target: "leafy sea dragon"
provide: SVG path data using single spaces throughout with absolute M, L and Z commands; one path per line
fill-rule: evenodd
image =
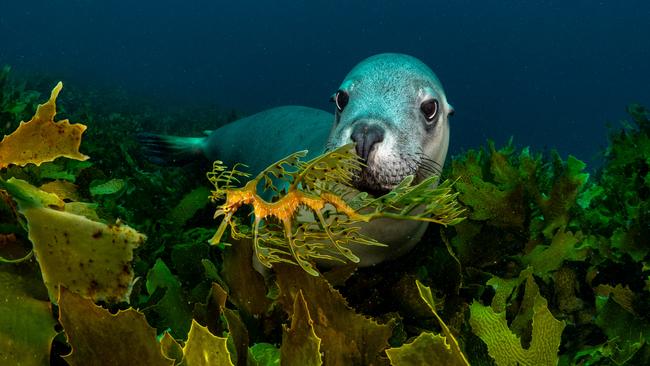
M 409 176 L 387 194 L 376 198 L 350 187 L 353 177 L 363 164 L 354 151 L 354 146 L 349 144 L 305 162 L 300 159 L 306 155 L 305 151 L 296 152 L 265 169 L 242 187 L 234 187 L 251 174 L 239 171 L 240 164 L 228 170 L 221 161 L 215 161 L 207 177 L 215 187 L 211 197 L 215 201 L 225 199 L 215 213 L 215 218 L 223 216 L 223 220 L 210 242 L 218 245 L 227 227 L 231 228 L 232 238 L 251 237 L 234 215 L 242 205 L 251 205 L 253 212 L 252 236 L 255 255 L 260 263 L 269 268 L 276 262 L 284 262 L 296 264 L 312 275 L 318 275 L 312 261 L 360 262 L 360 258 L 350 249 L 350 244 L 377 246 L 383 246 L 379 241 L 361 234 L 359 224 L 379 218 L 386 218 L 432 222 L 444 225 L 454 225 L 462 220 L 462 210 L 456 200 L 456 193 L 452 193 L 451 182 L 446 181 L 436 187 L 438 176 L 432 176 L 412 186 L 413 176 Z M 273 191 L 275 200 L 268 201 L 263 198 L 263 192 Z

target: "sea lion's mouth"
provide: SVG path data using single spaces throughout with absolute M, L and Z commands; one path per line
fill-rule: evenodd
M 362 168 L 356 175 L 353 180 L 353 184 L 358 190 L 366 192 L 376 197 L 383 195 L 389 192 L 399 184 L 407 176 L 416 174 L 417 169 L 417 165 L 411 164 L 407 161 L 403 160 L 392 160 L 379 163 L 375 161 Z
M 360 181 L 359 183 L 355 182 L 354 187 L 360 191 L 365 192 L 371 195 L 376 198 L 376 197 L 380 197 L 390 192 L 391 189 L 388 189 L 367 184 L 366 182 Z
M 371 154 L 369 160 L 366 164 L 355 176 L 352 182 L 355 188 L 361 191 L 367 192 L 377 197 L 385 194 L 389 192 L 402 182 L 408 176 L 414 176 L 414 182 L 418 182 L 427 177 L 441 174 L 439 164 L 422 153 L 415 154 L 411 154 L 403 152 L 397 152 L 379 157 L 375 154 Z

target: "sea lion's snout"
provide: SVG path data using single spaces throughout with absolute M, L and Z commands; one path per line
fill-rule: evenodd
M 356 188 L 377 195 L 385 194 L 404 178 L 417 164 L 406 164 L 403 155 L 397 152 L 395 145 L 396 141 L 394 132 L 387 121 L 376 118 L 361 117 L 355 120 L 346 131 L 342 133 L 342 143 L 354 142 L 356 153 L 364 164 L 363 168 L 357 173 L 353 181 Z
M 356 145 L 356 154 L 365 162 L 367 162 L 370 154 L 374 146 L 384 140 L 384 130 L 380 127 L 376 125 L 370 125 L 366 123 L 357 123 L 353 129 L 350 138 Z

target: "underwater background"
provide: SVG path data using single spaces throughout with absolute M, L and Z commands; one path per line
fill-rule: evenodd
M 517 143 L 541 149 L 554 148 L 592 162 L 606 144 L 606 122 L 616 122 L 625 116 L 624 106 L 632 102 L 649 104 L 650 6 L 646 1 L 468 1 L 293 1 L 262 0 L 249 2 L 203 1 L 34 1 L 1 1 L 0 10 L 0 63 L 11 64 L 15 73 L 43 73 L 75 84 L 109 88 L 123 88 L 128 95 L 142 96 L 153 103 L 196 104 L 233 108 L 250 114 L 276 105 L 296 104 L 334 110 L 327 100 L 354 64 L 375 53 L 403 52 L 420 58 L 437 73 L 457 113 L 452 120 L 452 154 L 479 145 L 489 137 L 502 144 L 512 135 Z
M 650 365 L 650 104 L 650 1 L 265 1 L 0 1 L 0 133 L 6 137 L 0 142 L 0 365 L 393 365 Z M 371 55 L 386 52 L 407 53 L 420 59 L 436 72 L 454 109 L 450 149 L 439 185 L 405 183 L 377 200 L 361 195 L 351 198 L 331 185 L 345 184 L 360 161 L 346 149 L 325 154 L 308 164 L 296 153 L 251 178 L 228 166 L 198 160 L 183 166 L 159 166 L 148 161 L 136 136 L 142 132 L 194 136 L 270 107 L 294 103 L 334 111 L 330 98 L 352 66 Z M 336 225 L 386 215 L 432 222 L 414 250 L 395 260 L 360 269 L 354 264 L 355 253 L 342 250 L 339 244 L 365 238 Z M 276 208 L 262 217 L 248 206 L 265 202 L 253 195 L 272 176 L 301 184 L 275 196 L 276 207 L 295 199 L 316 213 L 320 204 L 336 202 L 337 219 L 310 226 Z M 311 259 L 338 250 L 349 262 L 333 269 L 315 267 Z M 273 268 L 264 277 L 252 267 L 253 249 Z M 300 236 L 291 237 L 292 229 L 324 246 L 301 246 Z M 418 199 L 430 203 L 425 213 L 412 213 Z M 319 174 L 318 165 L 334 174 Z M 250 217 L 265 219 L 260 227 Z

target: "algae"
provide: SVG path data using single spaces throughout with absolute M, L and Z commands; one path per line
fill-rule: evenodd
M 632 121 L 612 130 L 602 168 L 589 170 L 576 157 L 536 153 L 513 143 L 498 148 L 494 143 L 452 158 L 443 176 L 454 184 L 440 184 L 445 196 L 457 199 L 468 218 L 447 226 L 431 225 L 420 245 L 401 259 L 369 268 L 342 267 L 332 271 L 302 263 L 323 275 L 315 278 L 294 263 L 272 263 L 275 272 L 264 278 L 252 268 L 254 232 L 243 206 L 231 216 L 218 246 L 207 243 L 214 234 L 214 220 L 205 205 L 210 187 L 198 165 L 188 168 L 156 167 L 140 159 L 133 133 L 143 129 L 174 133 L 173 126 L 196 115 L 196 131 L 221 118 L 193 110 L 172 114 L 133 104 L 121 96 L 76 93 L 61 101 L 68 119 L 88 121 L 80 149 L 73 134 L 59 146 L 75 147 L 93 158 L 84 162 L 67 158 L 15 165 L 18 161 L 5 161 L 0 172 L 0 255 L 12 263 L 0 263 L 3 301 L 0 360 L 8 364 L 86 364 L 97 357 L 127 364 L 193 364 L 207 355 L 229 365 L 272 365 L 297 363 L 361 365 L 431 364 L 435 360 L 448 364 L 642 365 L 650 363 L 648 311 L 650 307 L 650 271 L 647 242 L 650 213 L 650 121 L 647 109 L 633 104 L 627 109 Z M 64 231 L 85 244 L 93 242 L 83 228 L 107 228 L 119 218 L 121 231 L 127 222 L 138 244 L 123 251 L 92 254 L 93 245 L 58 250 L 65 259 L 56 259 L 38 248 L 56 239 L 65 241 Z M 9 100 L 9 111 L 0 103 L 0 126 L 13 126 L 35 107 L 35 93 L 5 77 L 0 84 L 0 100 Z M 102 291 L 88 283 L 71 284 L 92 272 L 58 270 L 91 259 L 100 262 L 108 257 L 125 272 L 107 271 L 103 276 Z M 307 166 L 296 159 L 260 178 L 252 194 L 266 188 L 280 197 L 286 196 L 291 179 L 278 186 L 282 169 L 297 177 Z M 219 179 L 219 173 L 236 174 L 237 167 L 210 175 L 224 199 L 245 181 Z M 272 217 L 261 215 L 269 224 L 258 227 L 258 234 L 286 240 L 282 226 Z M 380 212 L 413 187 L 406 182 L 393 195 L 373 201 Z M 368 197 L 344 194 L 345 190 L 332 190 L 349 208 L 360 208 Z M 56 126 L 53 94 L 45 126 Z M 296 191 L 319 194 L 303 188 L 319 180 L 308 178 Z M 71 219 L 51 228 L 50 217 Z M 325 240 L 321 224 L 308 228 Z M 343 253 L 332 244 L 323 240 L 334 253 Z M 62 277 L 65 287 L 52 284 Z M 336 189 L 316 183 L 317 189 Z M 300 225 L 291 218 L 294 232 Z

